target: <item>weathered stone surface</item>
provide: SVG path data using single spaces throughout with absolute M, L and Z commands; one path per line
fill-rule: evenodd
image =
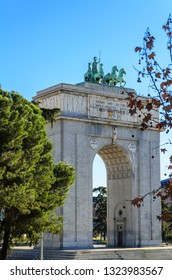
M 75 167 L 76 173 L 76 179 L 70 190 L 67 200 L 63 208 L 59 211 L 64 217 L 64 226 L 62 236 L 56 236 L 46 235 L 44 244 L 48 246 L 64 248 L 92 248 L 92 166 L 95 155 L 99 154 L 104 161 L 107 170 L 108 186 L 108 247 L 124 246 L 131 247 L 151 245 L 159 245 L 161 242 L 161 224 L 156 218 L 156 214 L 160 212 L 160 201 L 153 202 L 152 197 L 145 198 L 144 207 L 138 209 L 131 206 L 131 200 L 138 195 L 142 195 L 153 190 L 159 185 L 160 179 L 160 172 L 159 153 L 156 148 L 159 144 L 159 134 L 154 127 L 143 132 L 140 129 L 140 117 L 136 116 L 131 117 L 127 106 L 126 95 L 123 88 L 105 86 L 88 83 L 82 83 L 77 85 L 59 84 L 50 88 L 38 92 L 35 99 L 41 102 L 41 107 L 52 108 L 60 108 L 61 112 L 53 126 L 47 125 L 47 129 L 49 137 L 54 145 L 53 155 L 56 162 L 63 161 Z M 126 89 L 128 91 L 136 93 L 131 89 Z M 156 112 L 155 118 L 159 118 Z

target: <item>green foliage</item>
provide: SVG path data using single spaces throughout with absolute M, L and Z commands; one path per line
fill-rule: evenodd
M 63 205 L 70 187 L 73 182 L 75 178 L 75 175 L 74 168 L 61 162 L 57 164 L 56 164 L 54 168 L 54 171 L 55 181 L 52 185 L 53 197 L 56 202 L 58 205 L 59 206 Z
M 60 109 L 58 108 L 49 109 L 47 108 L 41 108 L 42 114 L 42 115 L 46 121 L 51 123 L 51 127 L 53 127 L 54 121 L 55 123 L 56 118 L 60 112 Z M 32 103 L 36 105 L 42 107 L 40 106 L 41 104 L 42 103 L 35 100 L 33 100 Z
M 172 203 L 167 203 L 166 201 L 162 200 L 162 215 L 166 215 L 167 217 L 167 219 L 162 219 L 162 236 L 163 242 L 168 242 L 172 243 L 172 225 L 171 220 L 172 208 Z
M 0 235 L 2 235 L 4 241 L 2 251 L 7 245 L 12 244 L 12 239 L 26 234 L 30 241 L 34 243 L 38 240 L 39 233 L 46 230 L 55 233 L 59 232 L 62 227 L 62 218 L 52 213 L 55 209 L 63 204 L 70 186 L 74 180 L 74 168 L 62 163 L 54 164 L 52 156 L 52 145 L 47 136 L 45 127 L 46 123 L 42 115 L 42 111 L 39 107 L 25 99 L 17 93 L 13 92 L 7 92 L 0 89 Z
M 42 108 L 42 114 L 46 121 L 51 123 L 51 127 L 53 127 L 53 124 L 57 115 L 58 115 L 60 111 L 61 110 L 57 108 L 51 109 Z
M 93 223 L 93 231 L 94 235 L 96 235 L 100 234 L 102 239 L 102 235 L 103 236 L 105 241 L 107 230 L 107 190 L 105 187 L 101 186 L 97 188 L 95 188 L 93 189 L 93 193 L 98 192 L 98 194 L 93 205 L 94 209 L 95 215 Z

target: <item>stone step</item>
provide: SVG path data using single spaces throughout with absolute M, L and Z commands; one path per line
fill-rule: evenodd
M 118 252 L 114 251 L 101 251 L 103 250 L 97 251 L 92 250 L 64 251 L 52 249 L 44 249 L 44 253 L 43 253 L 45 261 L 46 260 L 105 260 L 122 259 Z M 9 260 L 39 260 L 40 258 L 40 250 L 36 249 L 25 250 L 15 249 L 8 257 Z
M 150 248 L 132 249 L 134 248 L 126 249 L 102 249 L 96 250 L 98 249 L 78 250 L 66 250 L 48 249 L 44 248 L 44 260 L 172 260 L 172 248 L 171 246 L 167 248 Z M 36 248 L 37 249 L 14 249 L 12 253 L 8 255 L 8 260 L 40 260 L 40 250 Z

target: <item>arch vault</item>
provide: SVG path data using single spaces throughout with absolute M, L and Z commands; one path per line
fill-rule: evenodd
M 131 200 L 138 195 L 142 195 L 153 190 L 160 183 L 160 167 L 159 152 L 155 149 L 159 144 L 159 132 L 153 127 L 144 131 L 140 131 L 140 117 L 136 115 L 131 116 L 127 106 L 126 95 L 121 87 L 112 87 L 84 82 L 76 85 L 60 84 L 38 92 L 35 99 L 40 102 L 41 106 L 47 108 L 60 108 L 61 112 L 53 126 L 47 124 L 47 132 L 54 146 L 53 155 L 56 162 L 63 161 L 75 167 L 76 177 L 75 181 L 70 190 L 64 206 L 57 210 L 57 214 L 63 215 L 64 223 L 63 231 L 61 235 L 55 235 L 45 234 L 44 246 L 67 249 L 68 248 L 92 248 L 92 166 L 95 155 L 98 154 L 103 160 L 106 166 L 107 172 L 107 185 L 108 189 L 107 206 L 107 216 L 108 224 L 107 228 L 108 242 L 108 247 L 133 247 L 151 245 L 159 245 L 161 242 L 161 224 L 156 219 L 156 213 L 160 213 L 160 203 L 158 200 L 153 202 L 151 197 L 147 196 L 144 202 L 144 207 L 139 208 L 134 208 L 131 204 Z M 135 93 L 131 88 L 126 91 Z M 153 117 L 157 118 L 158 114 Z

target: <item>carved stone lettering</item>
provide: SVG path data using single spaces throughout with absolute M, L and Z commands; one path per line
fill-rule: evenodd
M 136 122 L 138 123 L 138 117 L 134 115 L 133 118 L 129 112 L 129 108 L 127 106 L 127 101 L 125 100 L 121 100 L 113 98 L 106 97 L 90 96 L 89 97 L 89 117 L 99 118 L 115 120 L 116 121 Z

